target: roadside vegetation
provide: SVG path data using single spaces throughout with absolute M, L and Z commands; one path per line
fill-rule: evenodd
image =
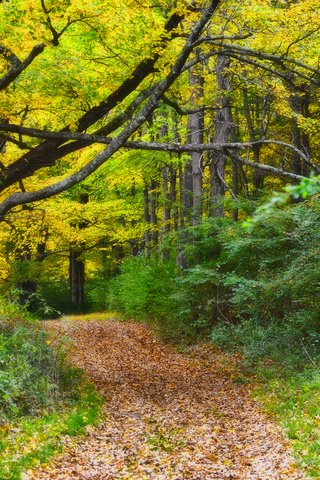
M 0 306 L 0 478 L 4 480 L 19 480 L 22 472 L 48 460 L 55 452 L 61 449 L 67 436 L 72 436 L 84 432 L 85 427 L 96 423 L 99 417 L 101 398 L 79 369 L 71 367 L 66 360 L 67 342 L 55 339 L 41 328 L 41 323 L 31 319 L 29 314 L 13 304 L 8 306 L 3 301 Z
M 228 219 L 211 219 L 170 239 L 171 257 L 166 262 L 141 257 L 127 259 L 122 265 L 120 274 L 110 281 L 106 301 L 107 307 L 120 309 L 126 317 L 151 322 L 163 338 L 187 345 L 199 340 L 208 340 L 231 354 L 241 352 L 241 372 L 236 381 L 253 383 L 257 396 L 269 412 L 275 414 L 284 427 L 298 460 L 312 478 L 319 478 L 320 410 L 319 394 L 320 336 L 319 324 L 320 308 L 319 282 L 320 260 L 320 200 L 318 194 L 308 197 L 307 191 L 317 192 L 319 180 L 313 179 L 304 186 L 289 187 L 283 194 L 276 194 L 250 217 L 236 224 Z M 183 270 L 177 268 L 176 255 L 184 256 L 187 267 Z

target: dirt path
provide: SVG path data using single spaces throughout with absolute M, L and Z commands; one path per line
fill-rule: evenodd
M 50 329 L 61 329 L 74 339 L 74 362 L 86 370 L 106 398 L 103 423 L 79 440 L 49 466 L 34 473 L 30 478 L 38 480 L 111 480 L 115 479 L 138 480 L 214 480 L 234 479 L 241 480 L 303 479 L 302 475 L 296 472 L 286 446 L 276 427 L 262 414 L 257 405 L 247 394 L 247 387 L 233 383 L 226 375 L 226 371 L 219 363 L 219 359 L 209 361 L 201 354 L 189 355 L 177 353 L 157 340 L 145 326 L 109 321 L 81 321 L 47 322 Z

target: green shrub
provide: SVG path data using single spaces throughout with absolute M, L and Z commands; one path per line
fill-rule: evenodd
M 9 328 L 9 325 L 15 325 L 22 322 L 29 322 L 31 318 L 29 312 L 16 301 L 14 297 L 11 301 L 7 301 L 2 297 L 0 295 L 0 328 Z
M 225 237 L 224 246 L 226 252 L 224 284 L 232 290 L 231 304 L 235 313 L 238 318 L 255 318 L 266 323 L 273 320 L 283 319 L 298 311 L 309 310 L 311 318 L 319 317 L 320 309 L 319 293 L 320 276 L 320 205 L 318 199 L 284 209 L 277 209 L 262 217 L 248 228 L 242 226 Z
M 0 419 L 1 423 L 26 415 L 35 415 L 45 409 L 56 408 L 66 399 L 74 399 L 77 395 L 77 389 L 81 381 L 81 376 L 78 371 L 66 365 L 62 346 L 52 349 L 50 345 L 51 341 L 46 333 L 38 327 L 22 326 L 17 325 L 12 328 L 0 331 Z
M 172 263 L 160 263 L 154 259 L 147 260 L 142 257 L 132 257 L 122 264 L 120 275 L 116 277 L 109 282 L 107 299 L 109 308 L 122 311 L 126 316 L 142 320 L 148 320 L 163 319 L 172 311 L 173 303 L 170 297 L 173 280 L 177 271 L 176 266 Z
M 148 321 L 156 324 L 162 337 L 173 339 L 184 337 L 195 337 L 202 334 L 211 324 L 212 319 L 215 315 L 215 309 L 216 289 L 217 277 L 215 272 L 199 265 L 189 269 L 181 274 L 173 262 L 160 263 L 153 259 L 146 260 L 140 257 L 127 260 L 122 267 L 121 274 L 113 279 L 108 285 L 108 308 L 122 311 L 126 316 L 142 321 Z
M 224 346 L 237 345 L 242 348 L 247 358 L 269 357 L 289 363 L 288 358 L 293 357 L 302 361 L 309 361 L 308 357 L 317 356 L 319 352 L 320 284 L 320 199 L 316 197 L 311 200 L 283 208 L 274 208 L 259 214 L 252 222 L 233 227 L 223 234 L 224 256 L 222 263 L 222 282 L 228 295 L 229 310 L 228 315 L 230 322 L 223 322 L 223 318 L 212 334 L 213 341 Z
M 0 478 L 4 480 L 20 480 L 23 471 L 49 459 L 56 450 L 60 450 L 63 446 L 61 441 L 64 435 L 73 435 L 83 432 L 85 426 L 97 423 L 102 405 L 102 399 L 91 384 L 87 382 L 80 370 L 69 366 L 65 357 L 66 352 L 65 345 L 59 340 L 54 339 L 41 328 L 41 323 L 32 319 L 27 311 L 14 303 L 7 304 L 2 297 L 0 301 Z
M 244 320 L 238 324 L 230 324 L 219 322 L 212 331 L 211 338 L 212 342 L 224 349 L 233 351 L 241 349 L 247 364 L 257 366 L 266 360 L 276 362 L 283 367 L 285 371 L 300 368 L 309 363 L 311 358 L 313 362 L 320 355 L 320 335 L 317 331 L 317 325 L 311 323 L 308 317 L 308 310 L 291 316 L 280 322 L 273 321 L 266 324 L 262 324 L 252 319 L 248 320 Z
M 172 338 L 188 337 L 193 338 L 206 335 L 214 328 L 213 338 L 217 342 L 229 336 L 229 342 L 237 343 L 248 356 L 256 357 L 288 351 L 297 356 L 305 357 L 305 350 L 301 345 L 301 338 L 307 338 L 307 348 L 312 350 L 312 356 L 317 354 L 316 345 L 308 346 L 312 339 L 308 334 L 317 336 L 320 314 L 320 199 L 316 196 L 302 203 L 284 204 L 296 189 L 292 188 L 281 198 L 281 202 L 270 202 L 267 208 L 259 209 L 250 221 L 233 223 L 228 219 L 208 219 L 200 225 L 188 228 L 173 235 L 166 245 L 171 245 L 170 260 L 162 263 L 156 259 L 132 258 L 123 263 L 120 274 L 109 282 L 108 293 L 108 307 L 123 312 L 129 317 L 156 322 L 164 336 Z M 187 268 L 178 269 L 175 264 L 175 257 L 183 260 L 182 266 Z

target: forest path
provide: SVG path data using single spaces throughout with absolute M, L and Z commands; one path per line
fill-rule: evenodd
M 198 347 L 192 354 L 181 354 L 159 341 L 146 326 L 133 323 L 123 323 L 110 319 L 103 321 L 69 320 L 46 322 L 49 329 L 65 333 L 73 339 L 72 358 L 75 363 L 86 370 L 105 398 L 102 423 L 69 446 L 66 451 L 49 465 L 32 473 L 28 478 L 39 480 L 112 480 L 116 479 L 137 480 L 212 480 L 236 479 L 241 480 L 303 479 L 303 475 L 297 472 L 280 432 L 260 410 L 258 405 L 250 398 L 247 386 L 233 383 L 225 363 L 217 356 Z

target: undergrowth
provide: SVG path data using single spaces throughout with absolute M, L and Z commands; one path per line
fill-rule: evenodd
M 19 480 L 24 471 L 48 460 L 52 454 L 62 448 L 65 436 L 71 436 L 81 433 L 87 425 L 95 424 L 98 420 L 102 400 L 92 385 L 88 383 L 80 370 L 70 366 L 66 359 L 66 346 L 61 340 L 54 339 L 41 328 L 41 324 L 31 319 L 26 311 L 13 304 L 8 305 L 1 299 L 0 307 L 0 480 Z
M 292 444 L 298 462 L 312 478 L 320 478 L 320 326 L 320 200 L 318 194 L 302 202 L 289 202 L 305 196 L 305 187 L 300 185 L 287 189 L 286 193 L 277 195 L 244 222 L 232 223 L 231 219 L 208 219 L 200 225 L 176 232 L 168 240 L 169 259 L 161 263 L 156 252 L 152 260 L 142 257 L 130 258 L 124 261 L 119 275 L 108 284 L 107 306 L 121 310 L 125 316 L 153 323 L 163 337 L 180 343 L 193 342 L 204 338 L 227 351 L 242 353 L 244 372 L 242 381 L 253 381 L 258 385 L 257 394 L 269 412 L 273 412 L 284 427 Z M 318 182 L 317 189 L 311 193 L 319 192 Z M 181 268 L 177 268 L 176 258 Z
M 269 413 L 276 416 L 278 422 L 283 428 L 288 438 L 299 467 L 301 467 L 309 478 L 320 479 L 320 376 L 319 367 L 311 366 L 300 372 L 297 371 L 290 374 L 284 374 L 279 368 L 267 366 L 259 366 L 259 386 L 255 388 L 254 393 L 255 397 L 261 402 L 264 409 Z
M 42 411 L 38 416 L 28 416 L 0 426 L 0 478 L 4 480 L 20 480 L 22 473 L 41 464 L 45 463 L 56 453 L 62 450 L 65 443 L 70 441 L 70 437 L 84 433 L 86 425 L 94 425 L 98 422 L 101 406 L 101 398 L 92 386 L 84 383 L 78 391 L 79 398 L 72 402 L 66 402 L 63 408 Z

